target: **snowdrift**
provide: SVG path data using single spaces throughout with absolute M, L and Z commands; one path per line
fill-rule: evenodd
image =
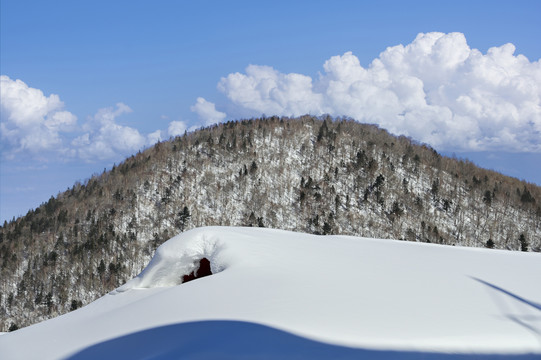
M 0 336 L 0 354 L 2 359 L 187 358 L 250 358 L 306 358 L 319 359 L 368 357 L 377 359 L 402 358 L 540 358 L 541 351 L 541 254 L 467 248 L 340 236 L 318 236 L 268 229 L 211 227 L 192 230 L 173 238 L 161 246 L 145 270 L 123 286 L 83 308 L 60 317 Z M 183 283 L 183 277 L 196 272 L 202 258 L 209 259 L 212 275 Z

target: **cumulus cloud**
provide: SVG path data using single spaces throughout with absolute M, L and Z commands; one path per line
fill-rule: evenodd
M 312 84 L 312 79 L 308 76 L 293 73 L 289 74 L 283 74 L 268 66 L 249 65 L 246 69 L 246 74 L 237 73 L 231 74 L 221 80 L 218 85 L 218 89 L 226 94 L 233 102 L 251 110 L 271 114 L 292 114 L 321 113 L 323 95 L 313 91 Z
M 151 142 L 156 140 L 159 134 L 153 133 L 146 137 L 140 134 L 137 129 L 127 126 L 120 125 L 116 122 L 116 118 L 123 114 L 132 112 L 130 107 L 122 103 L 117 103 L 115 107 L 100 108 L 97 112 L 83 127 L 86 132 L 82 135 L 74 139 L 71 144 L 77 153 L 77 156 L 88 161 L 113 159 L 121 155 L 126 155 L 136 152 Z
M 210 102 L 201 97 L 199 97 L 194 105 L 190 107 L 190 110 L 196 113 L 200 119 L 206 126 L 215 124 L 222 121 L 226 118 L 226 114 L 217 110 L 214 103 Z
M 134 127 L 118 124 L 117 119 L 121 116 L 132 112 L 131 108 L 122 102 L 113 107 L 101 108 L 83 124 L 78 126 L 76 116 L 64 109 L 64 104 L 56 93 L 46 96 L 41 90 L 30 87 L 21 80 L 13 80 L 3 74 L 0 78 L 1 110 L 1 123 L 0 121 L 2 155 L 7 159 L 15 159 L 25 154 L 37 160 L 59 159 L 66 160 L 82 159 L 86 161 L 119 160 L 161 140 L 163 135 L 160 129 L 145 135 Z M 186 129 L 185 123 L 173 121 L 169 126 L 168 132 L 170 136 L 183 134 Z M 221 119 L 220 113 L 204 101 L 197 110 L 203 114 L 207 111 L 207 117 L 214 116 L 214 119 Z
M 21 80 L 13 80 L 5 75 L 0 75 L 1 124 L 2 152 L 9 157 L 13 157 L 16 153 L 27 152 L 38 155 L 45 151 L 54 151 L 59 152 L 66 151 L 63 145 L 62 132 L 69 132 L 74 130 L 77 120 L 76 116 L 64 109 L 64 104 L 56 94 L 45 96 L 41 90 L 30 87 Z
M 136 127 L 123 125 L 118 122 L 118 118 L 133 111 L 129 106 L 121 102 L 112 107 L 101 108 L 93 116 L 89 116 L 84 124 L 78 125 L 76 116 L 64 109 L 64 104 L 56 94 L 45 96 L 41 90 L 30 87 L 21 80 L 13 80 L 2 74 L 1 79 L 1 120 L 0 124 L 2 157 L 12 160 L 25 155 L 36 160 L 82 160 L 90 162 L 106 160 L 117 161 L 146 147 L 151 146 L 162 140 L 164 136 L 172 136 L 183 135 L 186 130 L 191 131 L 196 127 L 188 128 L 184 121 L 172 121 L 166 131 L 157 130 L 143 135 Z M 216 110 L 214 104 L 200 98 L 192 108 L 208 125 L 223 120 L 226 115 Z M 162 115 L 161 120 L 168 120 L 166 116 Z
M 180 136 L 184 134 L 187 129 L 187 126 L 185 122 L 181 121 L 171 121 L 168 127 L 168 133 L 170 137 Z
M 541 152 L 541 61 L 530 62 L 524 55 L 515 55 L 515 45 L 507 44 L 489 49 L 486 54 L 469 47 L 463 33 L 420 33 L 410 44 L 389 47 L 365 69 L 351 52 L 329 58 L 323 65 L 324 71 L 315 82 L 310 76 L 294 73 L 284 74 L 268 66 L 249 65 L 244 73 L 235 73 L 221 79 L 217 87 L 237 106 L 244 110 L 251 110 L 256 116 L 261 113 L 291 116 L 296 116 L 308 113 L 317 115 L 326 113 L 337 116 L 348 116 L 363 122 L 376 123 L 394 133 L 407 135 L 443 150 L 499 150 Z
M 157 130 L 147 135 L 147 144 L 149 145 L 153 145 L 161 141 L 162 141 L 162 132 L 161 130 Z

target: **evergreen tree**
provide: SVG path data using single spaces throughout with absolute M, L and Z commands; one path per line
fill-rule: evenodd
M 191 217 L 191 215 L 187 206 L 184 206 L 183 210 L 181 211 L 177 214 L 177 218 L 176 225 L 181 232 L 183 232 L 188 222 Z
M 102 258 L 97 268 L 98 275 L 101 277 L 103 277 L 104 273 L 105 273 L 106 269 L 105 263 L 103 259 Z
M 522 233 L 519 238 L 519 240 L 521 247 L 521 251 L 527 252 L 528 250 L 528 245 L 529 245 L 526 239 L 524 234 Z
M 324 224 L 322 230 L 324 235 L 332 234 L 332 229 L 331 225 L 327 222 L 324 222 Z
M 492 195 L 491 191 L 487 190 L 486 190 L 484 195 L 483 198 L 483 202 L 488 206 L 490 206 L 492 203 Z

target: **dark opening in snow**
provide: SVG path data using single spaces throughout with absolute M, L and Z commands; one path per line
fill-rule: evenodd
M 199 262 L 199 268 L 193 271 L 189 274 L 182 277 L 182 283 L 186 283 L 186 282 L 207 276 L 212 274 L 210 266 L 210 261 L 206 258 L 202 258 Z

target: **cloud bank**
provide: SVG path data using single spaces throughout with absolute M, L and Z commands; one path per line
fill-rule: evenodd
M 81 159 L 90 162 L 104 160 L 118 160 L 143 148 L 161 140 L 161 131 L 157 130 L 145 136 L 140 133 L 136 128 L 118 124 L 116 119 L 123 114 L 132 112 L 131 107 L 119 102 L 115 107 L 101 108 L 81 126 L 77 124 L 77 117 L 68 111 L 64 110 L 64 104 L 56 94 L 45 96 L 41 90 L 30 87 L 21 80 L 13 80 L 3 74 L 0 78 L 1 110 L 1 122 L 2 156 L 9 160 L 25 155 L 35 159 L 47 161 L 51 159 Z
M 222 121 L 226 118 L 226 114 L 215 109 L 215 104 L 199 97 L 191 108 L 201 122 L 190 127 L 185 121 L 176 120 L 169 123 L 166 131 L 157 130 L 146 135 L 140 133 L 136 127 L 119 124 L 117 120 L 122 115 L 131 113 L 132 109 L 124 103 L 118 103 L 113 107 L 101 108 L 82 125 L 77 125 L 77 117 L 64 109 L 64 104 L 56 94 L 45 96 L 41 90 L 30 87 L 21 80 L 13 80 L 2 74 L 1 78 L 1 138 L 2 156 L 8 159 L 14 159 L 19 156 L 26 155 L 38 160 L 63 159 L 61 160 L 79 159 L 89 162 L 108 160 L 118 160 L 162 140 L 163 136 L 171 137 L 183 135 L 187 131 L 191 131 L 203 126 L 208 126 Z
M 365 69 L 351 51 L 332 57 L 323 64 L 323 72 L 315 79 L 303 74 L 283 73 L 269 66 L 249 65 L 243 73 L 232 73 L 221 79 L 216 87 L 232 102 L 226 106 L 236 112 L 256 116 L 263 114 L 289 116 L 330 114 L 334 116 L 347 116 L 362 122 L 377 124 L 393 133 L 406 135 L 441 150 L 454 151 L 476 151 L 541 152 L 541 60 L 531 62 L 522 55 L 515 55 L 515 47 L 511 44 L 490 48 L 486 54 L 469 47 L 462 33 L 420 33 L 410 44 L 389 47 Z M 86 161 L 118 160 L 167 137 L 181 135 L 185 132 L 224 121 L 227 115 L 201 96 L 189 109 L 197 115 L 199 122 L 171 121 L 165 130 L 143 134 L 134 126 L 120 125 L 118 118 L 133 111 L 124 103 L 100 109 L 83 124 L 78 126 L 76 116 L 63 108 L 64 104 L 56 93 L 46 96 L 41 90 L 30 87 L 22 81 L 2 75 L 0 79 L 1 109 L 1 149 L 3 158 L 12 159 L 24 155 L 46 160 L 51 154 L 62 159 L 82 159 Z
M 375 123 L 396 134 L 403 134 L 442 150 L 465 151 L 499 150 L 512 151 L 541 152 L 541 61 L 530 62 L 524 55 L 514 55 L 515 47 L 511 44 L 490 48 L 486 54 L 469 47 L 462 33 L 434 33 L 418 34 L 413 43 L 388 48 L 366 68 L 360 65 L 358 58 L 350 52 L 332 57 L 323 64 L 324 71 L 316 81 L 305 75 L 292 73 L 284 74 L 268 66 L 249 65 L 244 73 L 229 74 L 218 83 L 218 88 L 239 108 L 258 114 L 294 116 L 305 114 L 330 114 L 336 116 L 348 116 L 362 122 Z

